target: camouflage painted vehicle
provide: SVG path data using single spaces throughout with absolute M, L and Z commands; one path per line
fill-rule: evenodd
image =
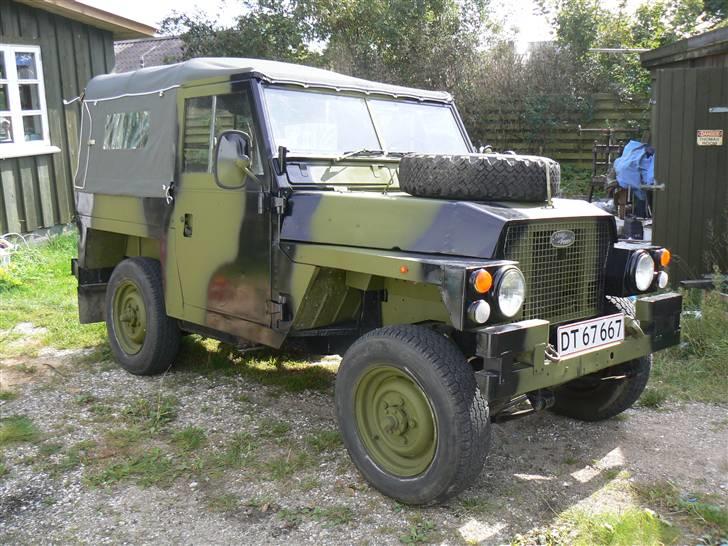
M 362 474 L 383 493 L 413 505 L 442 501 L 474 482 L 485 461 L 492 420 L 505 420 L 546 408 L 582 420 L 608 419 L 632 405 L 645 387 L 654 351 L 679 343 L 680 295 L 657 292 L 666 286 L 669 251 L 642 243 L 617 240 L 614 218 L 588 203 L 551 197 L 558 187 L 558 164 L 538 158 L 475 153 L 450 95 L 365 81 L 318 69 L 249 59 L 197 59 L 185 63 L 93 78 L 84 94 L 79 167 L 74 183 L 80 235 L 78 259 L 74 261 L 81 322 L 106 321 L 114 357 L 129 372 L 142 375 L 163 372 L 175 362 L 181 332 L 193 332 L 236 345 L 255 343 L 277 348 L 295 337 L 317 351 L 344 354 L 336 379 L 335 404 L 344 443 Z

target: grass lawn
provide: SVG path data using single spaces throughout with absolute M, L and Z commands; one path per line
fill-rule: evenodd
M 23 337 L 24 333 L 8 331 L 20 323 L 32 323 L 33 327 L 46 329 L 40 340 L 43 345 L 60 349 L 90 347 L 103 343 L 105 339 L 104 324 L 82 325 L 78 322 L 76 288 L 76 279 L 71 274 L 71 258 L 76 256 L 77 237 L 74 233 L 53 238 L 46 244 L 24 248 L 14 254 L 9 267 L 0 270 L 0 356 L 11 356 L 13 352 L 11 341 Z

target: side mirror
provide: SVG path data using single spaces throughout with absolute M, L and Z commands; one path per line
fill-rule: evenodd
M 251 139 L 249 135 L 241 131 L 233 130 L 223 131 L 219 136 L 215 148 L 213 171 L 216 184 L 225 189 L 239 189 L 245 186 L 245 182 L 250 170 L 250 163 Z

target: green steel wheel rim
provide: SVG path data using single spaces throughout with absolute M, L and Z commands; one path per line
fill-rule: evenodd
M 434 458 L 437 442 L 438 431 L 431 405 L 426 394 L 410 375 L 395 367 L 386 365 L 377 365 L 366 370 L 357 384 L 354 396 L 355 418 L 359 435 L 373 461 L 385 471 L 399 477 L 411 477 L 423 473 L 430 465 Z
M 112 311 L 113 315 L 112 319 L 115 326 L 116 339 L 123 351 L 129 355 L 137 354 L 142 348 L 146 335 L 146 309 L 143 298 L 137 285 L 132 280 L 124 280 L 117 288 L 114 295 Z

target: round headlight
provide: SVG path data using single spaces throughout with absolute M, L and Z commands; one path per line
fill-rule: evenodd
M 489 319 L 490 315 L 490 306 L 486 301 L 482 300 L 477 300 L 470 305 L 468 309 L 468 315 L 470 320 L 478 324 L 483 324 Z
M 658 273 L 657 279 L 657 283 L 659 288 L 662 289 L 666 288 L 669 280 L 668 275 L 665 271 L 660 271 L 662 272 Z
M 654 278 L 655 268 L 655 263 L 651 256 L 647 252 L 642 252 L 637 255 L 633 261 L 633 278 L 635 286 L 639 291 L 644 291 L 648 290 L 652 283 Z
M 498 306 L 501 313 L 504 317 L 509 318 L 514 317 L 520 310 L 525 298 L 526 286 L 525 280 L 520 270 L 512 266 L 502 273 L 498 282 L 497 295 Z

